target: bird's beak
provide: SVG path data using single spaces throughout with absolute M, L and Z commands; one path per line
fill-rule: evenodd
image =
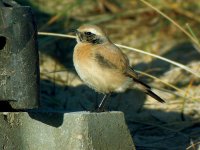
M 77 38 L 81 41 L 82 41 L 82 36 L 81 32 L 80 32 L 76 29 L 72 29 L 68 30 L 68 34 L 69 33 L 75 34 Z
M 69 32 L 67 33 L 70 33 L 77 34 L 78 30 L 76 29 L 71 29 L 67 31 Z

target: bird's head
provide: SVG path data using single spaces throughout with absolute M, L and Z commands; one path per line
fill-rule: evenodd
M 83 25 L 79 27 L 76 32 L 77 38 L 77 42 L 84 43 L 99 44 L 100 44 L 104 43 L 108 41 L 108 39 L 105 33 L 98 27 L 94 25 Z

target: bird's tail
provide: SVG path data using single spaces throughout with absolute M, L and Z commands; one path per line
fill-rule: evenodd
M 158 101 L 162 103 L 165 103 L 165 101 L 153 92 L 151 91 L 151 87 L 141 81 L 137 79 L 133 78 L 133 80 L 137 83 L 138 83 L 144 87 L 144 91 L 145 93 L 153 98 Z
M 162 103 L 165 103 L 165 101 L 153 92 L 152 91 L 147 89 L 146 91 L 146 95 L 147 94 L 156 100 Z
M 133 72 L 135 71 L 129 68 L 127 71 L 127 75 L 132 78 L 135 82 L 142 86 L 142 89 L 145 93 L 153 98 L 158 101 L 162 103 L 165 103 L 165 101 L 153 92 L 151 91 L 151 87 L 146 84 L 138 79 L 136 72 Z

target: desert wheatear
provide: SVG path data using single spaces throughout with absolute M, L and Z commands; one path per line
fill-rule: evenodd
M 118 47 L 113 44 L 102 30 L 98 27 L 94 25 L 83 25 L 77 29 L 76 33 L 77 39 L 76 37 L 77 43 L 74 49 L 73 59 L 75 68 L 77 72 L 80 77 L 88 86 L 96 91 L 105 95 L 102 100 L 98 107 L 98 111 L 102 111 L 105 105 L 105 101 L 110 93 L 115 92 L 123 92 L 134 84 L 139 84 L 142 91 L 149 95 L 161 103 L 165 102 L 164 100 L 151 91 L 151 87 L 140 81 L 135 71 L 129 66 L 129 62 L 126 56 Z

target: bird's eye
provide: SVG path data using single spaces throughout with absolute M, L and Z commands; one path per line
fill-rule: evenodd
M 91 35 L 93 33 L 89 32 L 85 32 L 85 35 Z

